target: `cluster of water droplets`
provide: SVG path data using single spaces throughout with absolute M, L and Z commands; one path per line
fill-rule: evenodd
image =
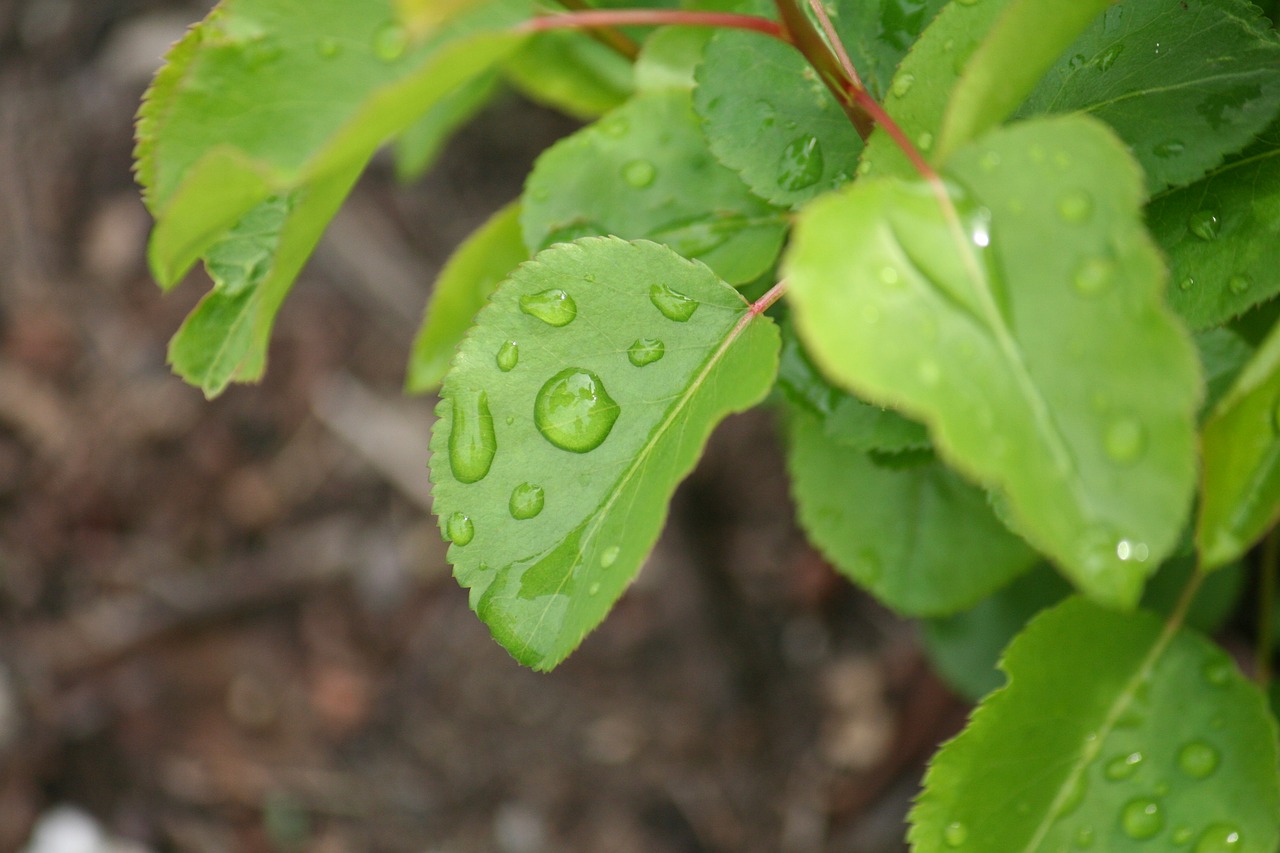
M 1218 210 L 1207 207 L 1193 212 L 1187 219 L 1187 230 L 1196 240 L 1208 243 L 1218 240 L 1222 232 L 1222 223 Z M 1243 295 L 1253 287 L 1255 281 L 1248 273 L 1238 272 L 1229 276 L 1226 283 L 1228 291 L 1235 295 Z M 1185 275 L 1179 280 L 1178 287 L 1184 291 L 1191 291 L 1196 285 L 1198 280 L 1192 275 Z

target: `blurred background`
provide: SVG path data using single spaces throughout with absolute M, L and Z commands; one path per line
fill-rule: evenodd
M 928 754 L 963 722 L 965 708 L 923 664 L 913 631 L 835 576 L 795 531 L 772 418 L 766 409 L 724 423 L 696 472 L 680 489 L 659 548 L 613 614 L 567 663 L 548 676 L 521 669 L 489 637 L 450 575 L 429 503 L 425 462 L 434 400 L 401 396 L 405 360 L 433 277 L 453 245 L 516 194 L 535 154 L 575 125 L 509 94 L 462 132 L 423 182 L 397 186 L 388 160 L 377 160 L 331 228 L 280 315 L 266 381 L 208 402 L 166 370 L 165 343 L 209 283 L 200 273 L 164 298 L 147 275 L 143 250 L 150 222 L 131 177 L 132 115 L 163 50 L 212 4 L 158 0 L 0 0 L 0 852 L 197 851 L 639 852 L 903 850 L 904 817 Z

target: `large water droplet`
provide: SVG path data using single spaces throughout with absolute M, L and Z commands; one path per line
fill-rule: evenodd
M 1231 277 L 1228 282 L 1228 287 L 1231 293 L 1239 295 L 1248 291 L 1253 283 L 1252 278 L 1245 274 L 1236 274 Z
M 1105 767 L 1104 774 L 1107 779 L 1113 781 L 1122 781 L 1132 778 L 1137 771 L 1144 759 L 1143 754 L 1137 751 L 1114 758 Z
M 409 36 L 407 29 L 397 22 L 391 22 L 382 26 L 375 32 L 372 45 L 374 55 L 379 59 L 386 62 L 394 62 L 403 56 L 408 46 Z
M 1196 779 L 1205 779 L 1214 773 L 1218 766 L 1220 759 L 1218 751 L 1212 746 L 1202 741 L 1192 741 L 1183 746 L 1180 750 L 1178 756 L 1178 767 L 1187 775 Z
M 1164 825 L 1164 817 L 1160 804 L 1151 799 L 1139 798 L 1126 803 L 1121 816 L 1121 827 L 1126 835 L 1135 840 L 1144 840 L 1152 838 L 1159 834 Z
M 1093 212 L 1093 201 L 1090 195 L 1082 190 L 1073 190 L 1060 197 L 1057 203 L 1057 210 L 1062 219 L 1070 223 L 1082 223 L 1088 221 Z
M 910 73 L 907 73 L 896 76 L 891 86 L 891 91 L 894 96 L 900 98 L 906 95 L 913 86 L 915 79 L 914 75 Z
M 1238 828 L 1232 825 L 1223 823 L 1214 823 L 1207 827 L 1200 836 L 1194 848 L 1194 853 L 1233 853 L 1242 849 L 1242 837 Z
M 665 345 L 661 340 L 652 338 L 637 339 L 628 349 L 628 359 L 635 367 L 642 367 L 659 361 L 665 354 Z
M 1086 297 L 1094 297 L 1106 291 L 1114 280 L 1116 268 L 1115 263 L 1109 259 L 1100 257 L 1086 260 L 1077 268 L 1072 282 L 1077 292 Z
M 515 488 L 512 492 L 509 501 L 509 510 L 512 517 L 518 520 L 527 520 L 535 517 L 542 512 L 545 501 L 544 489 L 540 486 L 529 483 L 523 483 Z
M 554 376 L 543 385 L 535 400 L 535 423 L 541 434 L 556 447 L 573 452 L 584 453 L 596 448 L 607 438 L 620 413 L 619 405 L 608 394 L 600 378 L 590 371 L 580 368 L 567 368 Z
M 573 321 L 577 314 L 576 302 L 562 289 L 550 289 L 534 294 L 521 296 L 519 302 L 521 311 L 554 327 L 562 327 Z
M 474 537 L 474 525 L 470 518 L 461 512 L 455 512 L 450 517 L 446 526 L 447 537 L 453 543 L 459 546 L 465 546 L 471 542 Z
M 968 835 L 968 829 L 962 822 L 951 822 L 945 828 L 943 834 L 943 838 L 946 845 L 952 848 L 957 848 L 963 845 L 967 841 Z
M 1188 220 L 1188 228 L 1193 235 L 1202 240 L 1211 241 L 1218 237 L 1220 230 L 1220 221 L 1216 210 L 1204 209 L 1193 213 Z
M 654 284 L 650 289 L 649 295 L 651 301 L 664 316 L 671 320 L 678 322 L 684 322 L 690 319 L 700 304 L 697 300 L 679 293 L 664 284 Z
M 1104 72 L 1109 70 L 1116 62 L 1124 49 L 1124 43 L 1116 43 L 1106 50 L 1098 59 L 1098 66 L 1100 70 Z
M 1185 149 L 1185 145 L 1181 141 L 1175 140 L 1169 140 L 1156 145 L 1153 149 L 1153 153 L 1158 157 L 1167 159 L 1181 154 Z
M 794 140 L 785 147 L 779 159 L 777 178 L 778 185 L 783 189 L 789 191 L 797 191 L 811 186 L 821 179 L 825 166 L 821 144 L 817 138 L 809 133 Z
M 1104 438 L 1104 448 L 1108 458 L 1117 463 L 1132 463 L 1142 455 L 1146 444 L 1145 430 L 1139 421 L 1130 417 L 1123 417 L 1112 422 L 1107 428 Z
M 518 344 L 514 341 L 509 340 L 502 344 L 497 353 L 495 359 L 497 365 L 501 371 L 508 372 L 512 370 L 517 366 L 519 357 L 519 351 Z
M 649 160 L 633 160 L 622 166 L 622 175 L 625 181 L 634 188 L 641 189 L 649 187 L 655 180 L 657 173 L 655 166 Z
M 454 477 L 461 483 L 474 483 L 484 478 L 490 470 L 497 447 L 493 418 L 484 391 L 464 389 L 453 392 L 452 401 L 452 419 L 449 438 L 449 460 Z
M 601 568 L 609 568 L 615 563 L 620 553 L 620 547 L 615 545 L 607 548 L 602 552 L 600 559 L 600 564 Z

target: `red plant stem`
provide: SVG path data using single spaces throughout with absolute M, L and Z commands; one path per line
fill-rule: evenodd
M 783 279 L 776 284 L 750 306 L 749 313 L 749 317 L 754 317 L 760 315 L 780 299 L 787 289 L 788 285 L 787 280 Z
M 777 22 L 757 16 L 741 14 L 661 9 L 625 9 L 621 10 L 597 10 L 566 12 L 529 19 L 515 27 L 516 31 L 535 32 L 568 28 L 572 29 L 625 26 L 653 26 L 676 25 L 739 29 L 755 32 L 772 37 L 789 44 L 793 43 L 787 31 Z
M 589 35 L 598 42 L 612 49 L 629 61 L 633 62 L 638 58 L 640 50 L 639 45 L 632 39 L 618 30 L 609 28 L 588 29 Z M 585 0 L 560 0 L 561 5 L 570 10 L 577 11 L 585 11 L 593 9 Z
M 863 110 L 879 125 L 886 131 L 910 161 L 918 173 L 927 181 L 940 183 L 940 176 L 924 158 L 902 129 L 863 88 L 851 92 L 851 96 L 856 99 Z
M 865 88 L 825 8 L 820 0 L 809 0 L 809 5 L 820 23 L 831 47 L 834 51 L 850 81 L 860 90 Z

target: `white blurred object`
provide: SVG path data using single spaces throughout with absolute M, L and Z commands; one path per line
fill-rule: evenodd
M 36 823 L 29 843 L 23 853 L 149 853 L 148 849 L 138 844 L 111 838 L 94 818 L 82 810 L 70 805 L 59 805 L 46 811 Z

